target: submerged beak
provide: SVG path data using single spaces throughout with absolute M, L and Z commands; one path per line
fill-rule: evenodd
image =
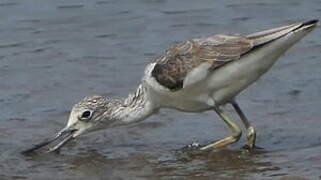
M 57 140 L 59 140 L 59 142 L 55 145 L 47 150 L 47 152 L 53 152 L 57 151 L 62 147 L 68 142 L 73 139 L 74 139 L 74 133 L 79 130 L 75 128 L 64 128 L 53 136 L 53 137 L 48 139 L 41 143 L 35 145 L 31 148 L 21 152 L 22 154 L 26 155 L 31 153 L 49 144 L 53 143 Z

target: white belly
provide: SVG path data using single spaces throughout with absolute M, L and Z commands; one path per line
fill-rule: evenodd
M 269 70 L 279 57 L 294 44 L 304 36 L 308 32 L 302 31 L 304 32 L 291 33 L 264 46 L 255 50 L 244 56 L 239 60 L 234 61 L 231 63 L 224 66 L 216 71 L 211 75 L 207 78 L 204 84 L 207 84 L 209 90 L 212 90 L 212 96 L 217 105 L 228 103 L 230 101 L 243 90 L 248 86 L 255 82 L 259 78 L 265 73 Z
M 186 78 L 186 83 L 184 80 L 184 88 L 177 91 L 171 91 L 160 86 L 154 79 L 152 80 L 148 78 L 147 83 L 149 87 L 150 97 L 159 107 L 166 107 L 178 109 L 182 111 L 195 112 L 208 110 L 215 105 L 222 105 L 229 102 L 235 98 L 241 91 L 254 82 L 266 72 L 267 72 L 279 57 L 296 42 L 302 38 L 307 32 L 303 31 L 302 32 L 290 33 L 287 35 L 257 49 L 252 51 L 240 59 L 227 64 L 213 71 L 210 70 L 205 72 L 198 69 L 188 74 Z

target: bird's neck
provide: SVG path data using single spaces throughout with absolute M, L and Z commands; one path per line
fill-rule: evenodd
M 148 96 L 146 88 L 141 84 L 138 87 L 134 93 L 129 94 L 129 96 L 125 99 L 124 100 L 122 104 L 122 108 L 119 112 L 119 118 L 121 122 L 119 123 L 126 124 L 141 121 L 145 119 L 151 115 L 156 111 L 153 105 Z

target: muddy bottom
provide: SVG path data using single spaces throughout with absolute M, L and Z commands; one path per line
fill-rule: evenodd
M 24 157 L 20 152 L 43 140 L 64 127 L 69 115 L 70 108 L 87 94 L 105 94 L 117 97 L 125 96 L 130 92 L 135 90 L 141 79 L 145 66 L 172 44 L 176 42 L 218 33 L 249 33 L 297 21 L 319 18 L 321 11 L 321 1 L 276 1 L 262 2 L 258 0 L 232 1 L 192 1 L 143 0 L 135 1 L 98 0 L 94 1 L 76 0 L 63 1 L 49 0 L 2 0 L 0 4 L 0 107 L 0 180 L 27 179 L 37 180 L 48 179 L 113 179 L 165 179 L 311 179 L 321 179 L 321 103 L 320 99 L 321 91 L 320 59 L 321 45 L 320 26 L 283 56 L 267 74 L 238 97 L 238 101 L 246 114 L 258 131 L 257 144 L 264 149 L 249 151 L 241 148 L 245 142 L 245 132 L 239 142 L 226 148 L 204 152 L 185 148 L 187 144 L 198 143 L 204 145 L 227 136 L 228 131 L 225 125 L 214 112 L 195 114 L 182 113 L 172 110 L 163 110 L 158 114 L 141 123 L 119 128 L 109 129 L 79 137 L 67 145 L 59 154 L 51 153 L 39 153 Z M 241 123 L 229 105 L 225 109 L 237 122 Z

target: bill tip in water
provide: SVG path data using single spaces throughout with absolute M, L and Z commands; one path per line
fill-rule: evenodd
M 33 147 L 20 152 L 21 154 L 26 156 L 34 154 L 38 154 L 36 153 L 39 152 L 51 153 L 53 152 L 59 154 L 60 152 L 60 148 L 56 149 L 50 148 L 46 148 L 46 150 L 39 150 L 42 149 L 43 146 L 36 145 Z
M 73 139 L 73 133 L 78 130 L 74 129 L 63 129 L 57 133 L 51 138 L 48 139 L 41 143 L 35 145 L 31 148 L 28 149 L 21 152 L 21 154 L 26 155 L 27 155 L 31 154 L 44 147 L 50 144 L 56 142 L 54 141 L 60 140 L 57 142 L 59 143 L 54 146 L 49 148 L 46 152 L 58 152 L 59 154 L 59 149 L 62 147 L 71 140 Z
M 48 144 L 50 144 L 48 142 L 45 142 L 35 145 L 31 148 L 25 150 L 20 153 L 23 155 L 30 155 L 34 153 L 38 150 L 47 145 Z

